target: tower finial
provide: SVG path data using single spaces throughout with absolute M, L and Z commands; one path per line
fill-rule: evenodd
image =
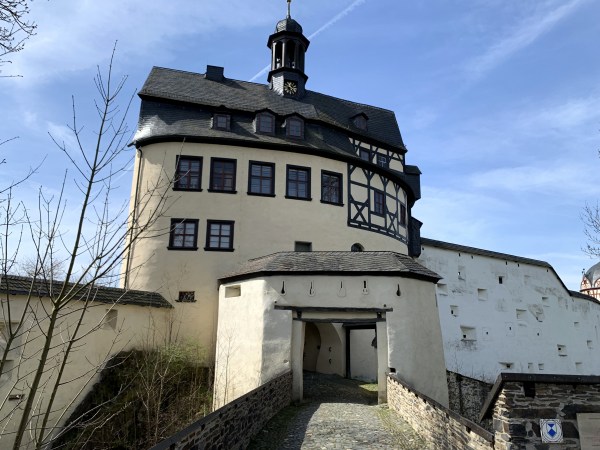
M 293 0 L 287 0 L 288 6 L 287 18 L 291 18 L 291 1 Z

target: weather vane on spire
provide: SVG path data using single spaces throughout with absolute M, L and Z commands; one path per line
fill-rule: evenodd
M 293 0 L 287 0 L 288 6 L 287 18 L 291 18 L 291 1 Z

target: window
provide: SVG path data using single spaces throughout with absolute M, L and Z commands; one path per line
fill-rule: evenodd
M 361 148 L 359 152 L 360 159 L 370 162 L 371 160 L 371 152 L 368 150 Z
M 322 171 L 321 182 L 321 201 L 324 203 L 328 203 L 340 205 L 342 204 L 342 175 L 332 172 Z
M 236 171 L 236 160 L 231 159 L 211 158 L 211 165 L 210 186 L 209 191 L 214 191 L 235 193 Z
M 195 291 L 180 291 L 178 297 L 177 302 L 187 303 L 191 303 L 196 301 L 195 298 Z
M 385 213 L 385 195 L 382 191 L 376 190 L 374 190 L 374 197 L 373 214 L 383 216 Z
M 288 137 L 298 138 L 302 139 L 304 136 L 304 124 L 302 120 L 296 117 L 291 117 L 286 120 L 286 131 Z
M 188 190 L 201 191 L 202 157 L 186 156 L 181 155 L 177 157 L 176 171 L 174 183 L 174 190 Z
M 234 223 L 233 221 L 217 221 L 209 220 L 207 223 L 207 234 L 205 250 L 222 251 L 233 251 L 233 245 Z
M 213 128 L 215 129 L 228 131 L 230 128 L 230 116 L 227 114 L 215 114 L 213 117 Z
M 400 219 L 399 217 L 400 224 L 401 226 L 406 227 L 407 222 L 407 218 L 406 217 L 407 213 L 406 206 L 402 204 L 400 204 Z
M 363 252 L 364 250 L 364 246 L 359 243 L 356 243 L 351 246 L 351 252 Z
M 270 134 L 274 134 L 275 128 L 275 118 L 272 114 L 263 112 L 258 114 L 256 118 L 256 131 L 260 133 Z
M 387 168 L 389 167 L 389 160 L 387 156 L 379 154 L 377 154 L 377 165 L 382 167 Z
M 185 250 L 197 250 L 197 242 L 198 220 L 194 219 L 171 219 L 171 227 L 169 245 L 168 249 Z
M 249 165 L 249 176 L 248 193 L 254 195 L 274 196 L 274 188 L 275 166 L 273 163 L 257 162 L 251 161 Z
M 310 168 L 287 165 L 287 175 L 286 198 L 290 198 L 307 200 L 311 200 L 310 195 Z
M 356 127 L 360 129 L 365 130 L 367 129 L 367 118 L 362 114 L 359 115 L 355 117 L 354 116 L 353 122 Z
M 312 250 L 312 243 L 310 242 L 306 242 L 296 241 L 294 247 L 294 251 L 297 252 L 311 252 Z

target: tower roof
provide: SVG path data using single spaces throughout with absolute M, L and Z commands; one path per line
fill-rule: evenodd
M 600 262 L 598 262 L 585 272 L 584 277 L 585 278 L 587 279 L 591 286 L 595 286 L 596 281 L 600 279 Z
M 275 33 L 286 31 L 290 32 L 303 33 L 303 29 L 299 23 L 290 17 L 286 17 L 286 18 L 278 22 L 275 29 Z

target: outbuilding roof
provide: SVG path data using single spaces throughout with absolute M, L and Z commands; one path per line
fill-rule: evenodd
M 68 289 L 73 292 L 74 299 L 84 301 L 88 299 L 95 302 L 126 305 L 125 304 L 142 306 L 161 307 L 172 308 L 172 305 L 161 295 L 155 292 L 131 290 L 93 285 L 77 285 L 69 282 Z M 8 293 L 12 295 L 26 295 L 30 294 L 41 297 L 48 297 L 59 293 L 63 285 L 63 281 L 53 281 L 53 282 L 27 277 L 9 275 L 3 276 L 0 280 L 0 292 Z
M 206 107 L 210 109 L 219 108 L 253 114 L 258 111 L 267 109 L 282 117 L 295 113 L 301 115 L 307 121 L 345 131 L 350 134 L 379 142 L 398 152 L 406 152 L 394 113 L 389 110 L 345 100 L 308 90 L 302 98 L 284 97 L 271 90 L 268 85 L 242 81 L 225 78 L 218 80 L 211 79 L 202 74 L 157 67 L 153 67 L 144 85 L 139 94 L 143 101 L 138 129 L 134 141 L 141 141 L 162 136 L 205 136 L 210 127 L 198 127 L 195 121 L 199 119 L 194 112 L 203 110 L 195 108 L 180 109 L 183 104 Z M 148 109 L 144 103 L 148 101 L 159 102 L 165 118 L 178 119 L 173 121 L 165 121 L 164 125 L 155 129 L 150 125 L 156 125 L 151 116 L 161 113 L 155 106 Z M 368 130 L 358 129 L 350 119 L 360 113 L 366 114 L 369 118 Z M 253 132 L 249 134 L 237 132 L 234 137 L 253 141 L 262 137 Z M 180 103 L 179 107 L 168 102 Z
M 281 252 L 249 260 L 241 265 L 239 269 L 221 278 L 220 282 L 227 282 L 254 277 L 260 275 L 276 275 L 280 274 L 299 275 L 311 274 L 316 275 L 355 275 L 390 276 L 394 275 L 409 278 L 415 278 L 433 282 L 437 282 L 442 277 L 418 263 L 407 255 L 389 251 L 373 252 L 321 251 L 316 252 Z

